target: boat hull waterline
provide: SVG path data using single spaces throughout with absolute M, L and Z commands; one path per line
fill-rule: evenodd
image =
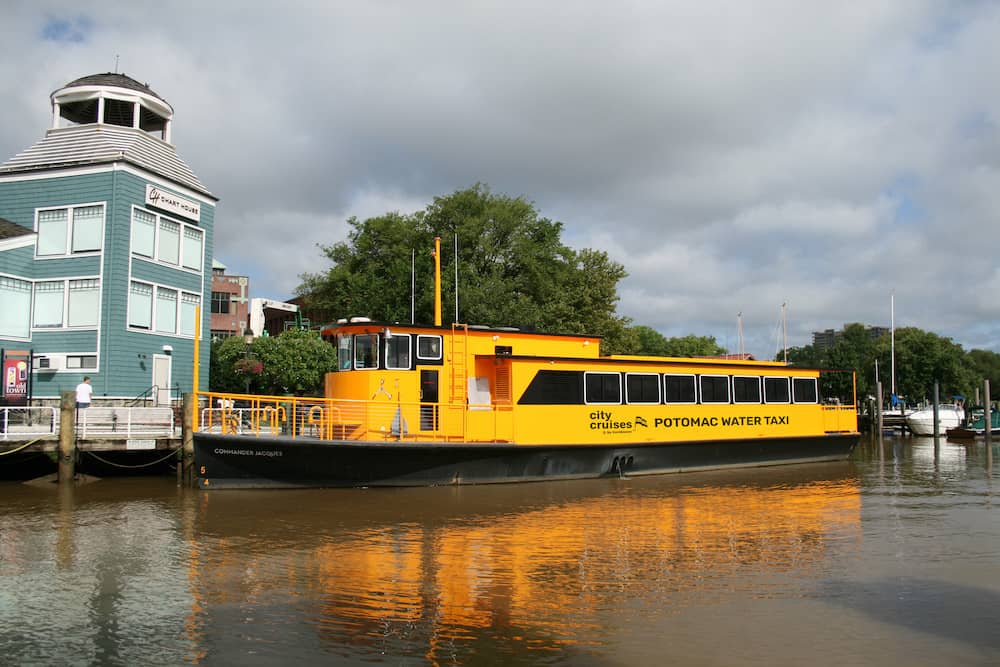
M 521 445 L 490 443 L 336 441 L 275 436 L 251 437 L 196 432 L 193 439 L 201 489 L 248 488 L 416 486 L 501 483 L 662 474 L 732 468 L 847 460 L 860 438 L 856 433 L 780 438 L 604 445 Z

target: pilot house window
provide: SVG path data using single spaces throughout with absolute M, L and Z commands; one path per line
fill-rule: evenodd
M 354 369 L 372 369 L 378 367 L 378 334 L 365 334 L 355 336 L 355 344 Z
M 404 370 L 410 368 L 410 334 L 394 334 L 386 338 L 385 343 L 385 350 L 386 368 L 393 369 Z

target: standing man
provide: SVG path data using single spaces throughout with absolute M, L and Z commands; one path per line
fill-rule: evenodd
M 79 409 L 89 407 L 91 402 L 93 389 L 90 383 L 90 376 L 85 376 L 80 384 L 77 385 L 76 390 L 76 407 Z

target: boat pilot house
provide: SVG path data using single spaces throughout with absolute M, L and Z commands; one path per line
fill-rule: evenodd
M 195 437 L 203 486 L 346 485 L 473 483 L 655 473 L 724 467 L 844 459 L 858 440 L 852 375 L 846 373 L 847 396 L 822 397 L 819 371 L 779 363 L 702 358 L 600 356 L 600 339 L 589 336 L 548 334 L 493 327 L 399 325 L 354 318 L 323 328 L 322 335 L 338 352 L 337 370 L 326 374 L 324 399 L 258 399 L 237 419 L 221 414 Z

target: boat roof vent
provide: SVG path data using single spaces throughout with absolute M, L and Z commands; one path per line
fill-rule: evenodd
M 372 321 L 369 317 L 351 317 L 349 321 L 351 323 L 366 323 Z

